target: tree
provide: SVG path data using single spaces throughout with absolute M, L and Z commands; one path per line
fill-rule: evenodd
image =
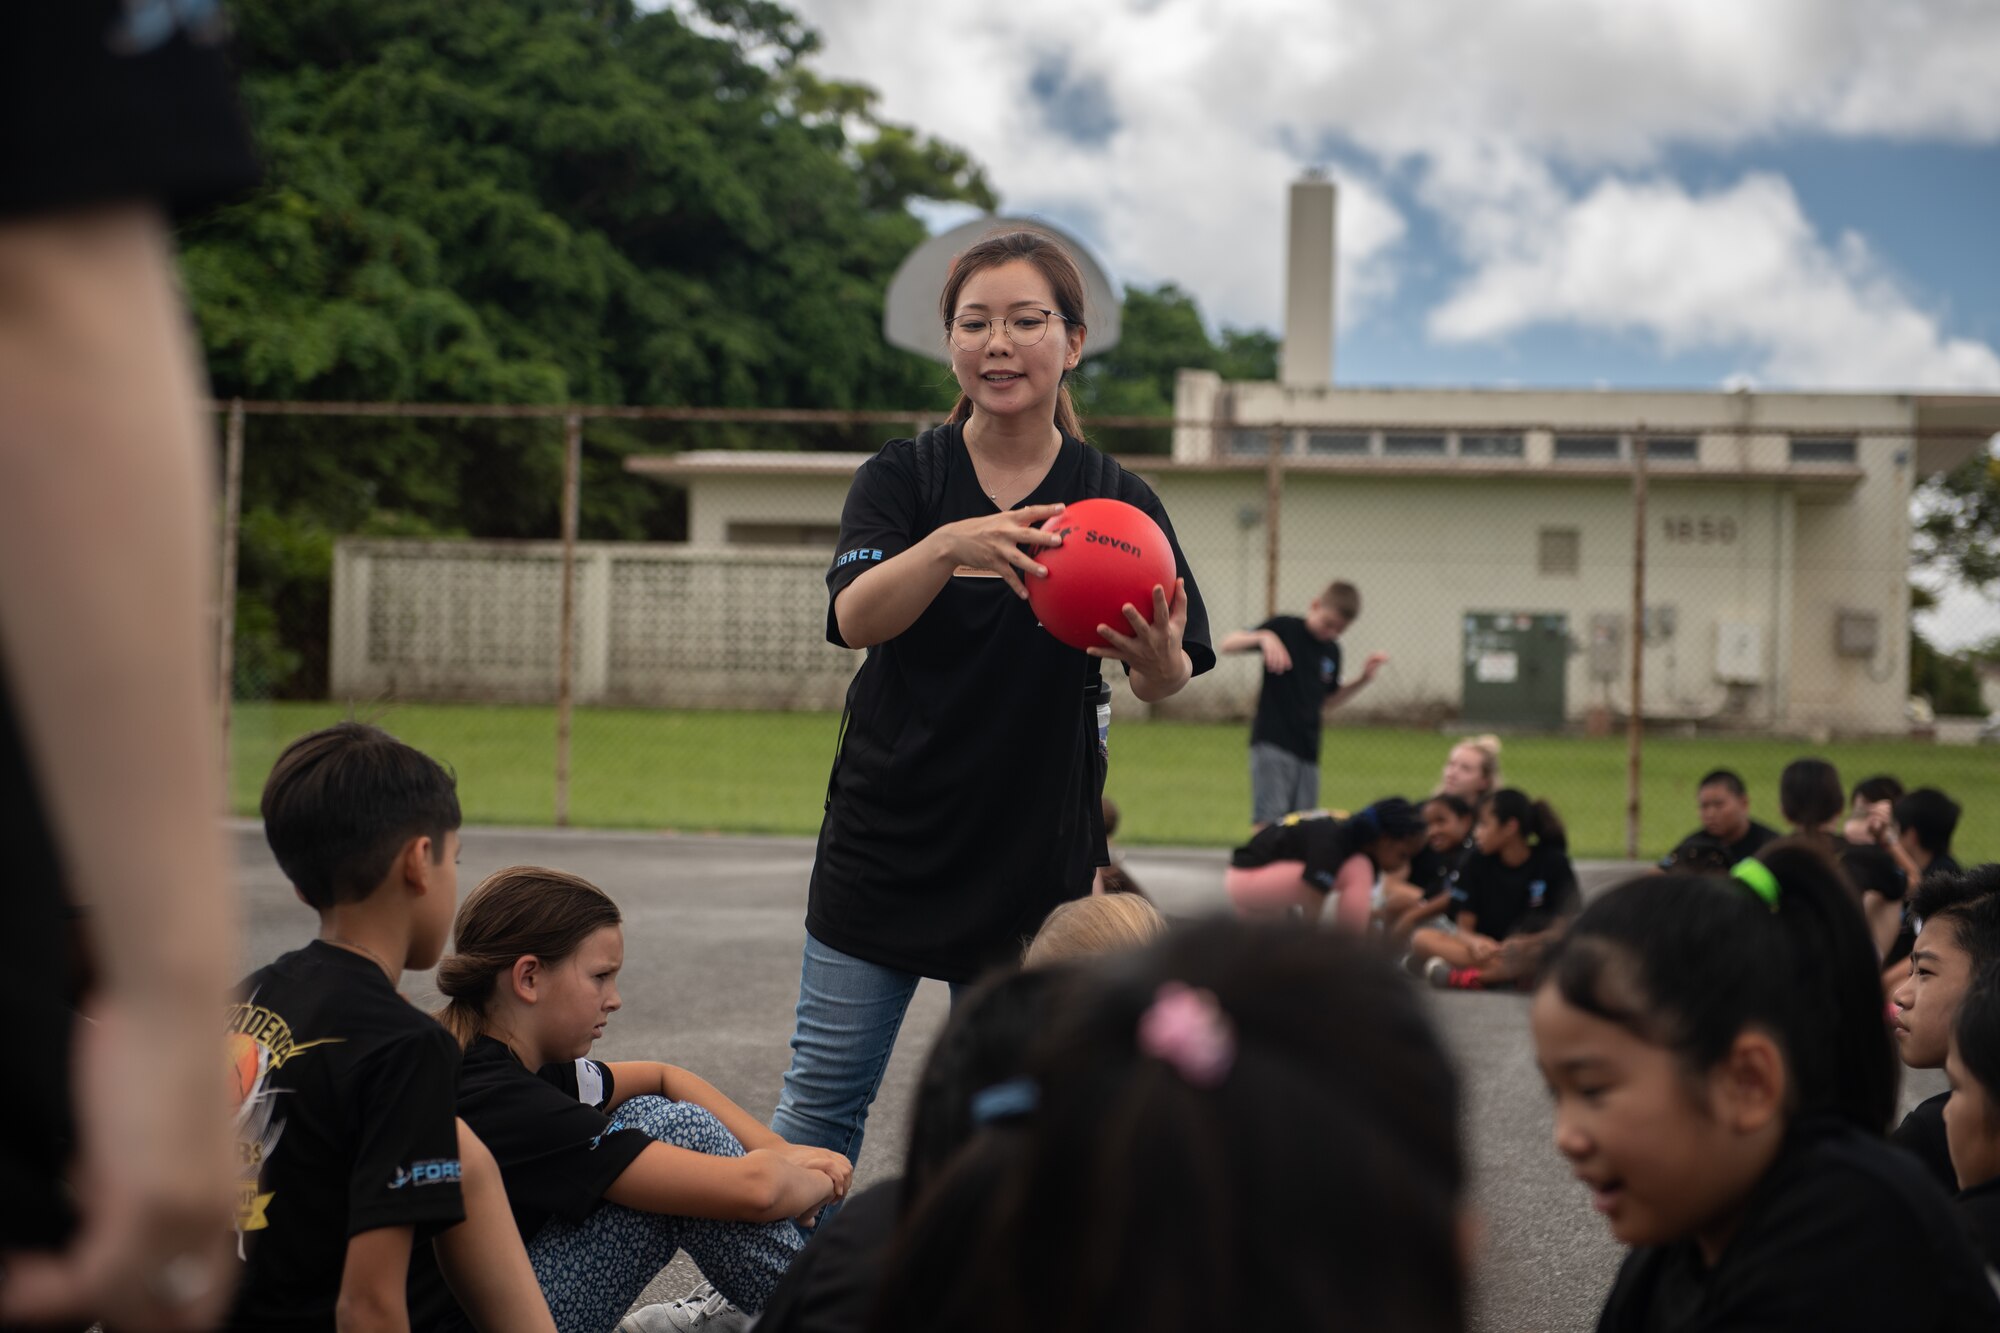
M 183 230 L 183 270 L 217 396 L 280 399 L 669 404 L 907 409 L 940 398 L 936 367 L 884 343 L 878 332 L 887 277 L 926 232 L 908 206 L 917 197 L 996 205 L 980 169 L 960 150 L 879 118 L 869 89 L 821 79 L 807 67 L 818 39 L 785 8 L 762 0 L 712 0 L 644 13 L 627 0 L 240 0 L 234 7 L 243 94 L 266 166 L 260 189 Z M 322 693 L 333 540 L 344 533 L 552 536 L 561 486 L 561 429 L 549 422 L 255 419 L 246 455 L 238 619 L 241 680 L 253 692 Z M 685 512 L 673 490 L 624 473 L 626 453 L 688 443 L 797 446 L 799 436 L 726 429 L 674 436 L 594 423 L 588 438 L 582 526 L 586 537 L 674 538 Z M 856 447 L 856 435 L 827 431 L 811 443 Z
M 1914 530 L 1913 560 L 1920 567 L 1936 568 L 1979 590 L 2000 579 L 2000 458 L 1988 447 L 1956 469 L 1924 487 L 1919 499 L 1920 515 Z
M 1079 408 L 1088 416 L 1173 416 L 1176 375 L 1184 368 L 1216 370 L 1231 380 L 1270 380 L 1277 375 L 1277 340 L 1267 332 L 1224 329 L 1219 343 L 1211 338 L 1194 299 L 1172 282 L 1150 290 L 1128 286 L 1123 294 L 1121 342 L 1110 352 L 1086 362 L 1078 387 Z M 1164 453 L 1170 449 L 1170 434 L 1165 430 L 1117 431 L 1109 443 L 1117 452 Z

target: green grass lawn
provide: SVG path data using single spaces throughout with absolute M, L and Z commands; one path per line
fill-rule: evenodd
M 578 710 L 573 730 L 571 823 L 584 827 L 804 834 L 817 832 L 838 719 L 832 714 Z M 2000 752 L 1905 741 L 1852 742 L 1813 747 L 1787 740 L 1649 738 L 1645 752 L 1642 852 L 1656 856 L 1694 826 L 1693 786 L 1701 774 L 1719 765 L 1737 768 L 1751 788 L 1754 814 L 1777 825 L 1776 782 L 1783 765 L 1803 752 L 1835 761 L 1847 782 L 1878 772 L 1896 773 L 1908 786 L 1939 786 L 1967 808 L 1954 849 L 1964 863 L 2000 859 Z M 1114 725 L 1109 793 L 1123 809 L 1122 842 L 1231 846 L 1247 833 L 1248 785 L 1243 724 L 1125 723 Z M 548 825 L 553 813 L 554 711 L 546 706 L 402 705 L 362 714 L 454 767 L 468 823 Z M 1505 779 L 1551 801 L 1568 825 L 1577 856 L 1620 856 L 1624 845 L 1625 749 L 1623 740 L 1524 736 L 1505 740 Z M 1421 731 L 1334 729 L 1326 734 L 1323 801 L 1352 809 L 1384 794 L 1428 792 L 1444 759 L 1449 738 Z M 239 704 L 233 717 L 232 802 L 238 814 L 255 815 L 262 779 L 282 746 L 301 733 L 349 714 L 338 704 Z

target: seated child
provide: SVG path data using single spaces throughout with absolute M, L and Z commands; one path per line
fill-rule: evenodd
M 1959 877 L 1933 877 L 1922 884 L 1911 898 L 1911 918 L 1919 924 L 1910 958 L 1909 976 L 1893 991 L 1891 1026 L 1902 1063 L 1912 1068 L 1938 1068 L 1944 1065 L 1958 1008 L 1973 977 L 2000 960 L 2000 865 L 1986 865 Z M 1958 1187 L 1943 1125 L 1948 1092 L 1926 1099 L 1907 1115 L 1891 1136 L 1893 1141 L 1913 1153 L 1946 1192 Z
M 1482 802 L 1501 786 L 1500 767 L 1501 739 L 1491 734 L 1462 738 L 1452 746 L 1441 771 L 1436 793 L 1456 796 L 1473 805 Z
M 1942 1116 L 1962 1209 L 1990 1267 L 2000 1273 L 2000 964 L 1982 968 L 1960 1003 L 1945 1067 L 1952 1088 Z
M 1411 936 L 1411 960 L 1433 984 L 1442 988 L 1471 989 L 1532 981 L 1544 952 L 1580 907 L 1580 895 L 1561 822 L 1546 802 L 1533 800 L 1517 788 L 1506 788 L 1496 793 L 1482 808 L 1474 829 L 1477 851 L 1464 861 L 1450 895 L 1455 930 L 1421 927 Z
M 2000 1303 L 1947 1198 L 1880 1135 L 1894 1106 L 1896 1078 L 1866 926 L 1829 858 L 1790 839 L 1773 845 L 1726 877 L 1654 876 L 1613 889 L 1586 908 L 1551 954 L 1530 1011 L 1538 1062 L 1554 1098 L 1554 1142 L 1628 1252 L 1596 1326 L 1604 1333 L 1667 1330 L 1902 1330 L 1953 1333 L 2000 1327 Z
M 1468 1314 L 1464 1160 L 1458 1135 L 1458 1080 L 1417 999 L 1382 957 L 1348 936 L 1218 920 L 1172 932 L 1144 951 L 1091 963 L 1029 1056 L 1033 1109 L 1012 1128 L 975 1133 L 917 1202 L 903 1224 L 882 1285 L 879 1333 L 998 1333 L 1052 1326 L 1109 1333 L 1348 1329 L 1462 1333 Z
M 1225 889 L 1239 916 L 1277 918 L 1295 915 L 1317 921 L 1329 897 L 1336 900 L 1335 925 L 1358 932 L 1367 928 L 1376 878 L 1383 870 L 1402 868 L 1424 840 L 1425 826 L 1416 809 L 1406 801 L 1391 796 L 1344 820 L 1328 812 L 1293 813 L 1257 832 L 1248 843 L 1234 850 L 1225 877 Z
M 716 1292 L 690 1299 L 740 1327 L 760 1308 L 804 1240 L 798 1227 L 845 1193 L 852 1174 L 846 1159 L 826 1150 L 786 1144 L 706 1081 L 673 1066 L 643 1061 L 605 1064 L 586 1057 L 621 1003 L 616 981 L 623 964 L 622 916 L 604 892 L 573 874 L 518 866 L 490 875 L 458 911 L 454 951 L 439 964 L 437 987 L 449 1000 L 438 1016 L 464 1046 L 457 1107 L 498 1161 L 516 1224 L 552 1313 L 564 1333 L 653 1333 L 689 1312 L 656 1304 L 620 1319 L 677 1250 L 685 1247 Z M 420 1328 L 453 1328 L 450 1299 L 434 1272 L 418 1272 L 412 1282 Z
M 1660 863 L 1661 870 L 1681 869 L 1693 858 L 1711 848 L 1717 849 L 1728 866 L 1750 857 L 1780 835 L 1774 830 L 1751 818 L 1749 796 L 1741 777 L 1731 769 L 1716 769 L 1703 776 L 1697 786 L 1697 804 L 1701 828 L 1685 837 Z
M 1421 924 L 1447 930 L 1454 928 L 1448 914 L 1451 889 L 1465 861 L 1478 850 L 1473 834 L 1478 806 L 1462 797 L 1441 792 L 1425 801 L 1421 808 L 1426 826 L 1426 841 L 1409 863 L 1406 878 L 1386 882 L 1382 916 L 1392 937 L 1403 940 Z
M 1024 1075 L 1029 1048 L 1056 1019 L 1076 984 L 1074 967 L 1055 965 L 993 976 L 973 986 L 953 1008 L 923 1067 L 912 1107 L 910 1136 L 902 1174 L 858 1192 L 816 1232 L 779 1284 L 756 1324 L 758 1333 L 857 1333 L 868 1328 L 880 1289 L 881 1274 L 899 1219 L 925 1196 L 931 1184 L 967 1143 L 982 1133 L 1014 1133 L 1034 1111 L 1035 1095 Z
M 1148 900 L 1131 894 L 1107 894 L 1068 901 L 1053 910 L 1024 951 L 1022 967 L 1032 968 L 1141 947 L 1166 931 L 1166 920 Z
M 390 1327 L 407 1320 L 405 1278 L 413 1257 L 430 1262 L 432 1245 L 483 1328 L 553 1328 L 509 1220 L 493 1160 L 455 1118 L 458 1045 L 440 1025 L 405 1002 L 395 989 L 403 971 L 431 968 L 442 951 L 456 901 L 459 812 L 453 777 L 435 761 L 372 726 L 347 721 L 300 738 L 279 755 L 260 803 L 267 841 L 295 891 L 320 917 L 319 937 L 253 973 L 229 1019 L 229 1047 L 238 1101 L 239 1181 L 238 1251 L 247 1262 L 227 1327 L 238 1330 L 335 1330 L 378 1319 Z
M 1845 840 L 1860 845 L 1873 845 L 1879 841 L 1884 830 L 1893 824 L 1893 803 L 1903 796 L 1905 790 L 1900 780 L 1891 775 L 1875 775 L 1856 784 L 1850 796 L 1849 814 L 1841 832 Z
M 1836 830 L 1846 807 L 1838 769 L 1823 759 L 1808 757 L 1792 761 L 1782 772 L 1780 778 L 1780 809 L 1792 836 L 1806 838 L 1829 856 L 1836 856 L 1844 843 Z

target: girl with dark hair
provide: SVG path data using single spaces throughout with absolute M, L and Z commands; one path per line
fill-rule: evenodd
M 876 1305 L 883 1268 L 897 1224 L 967 1142 L 980 1132 L 1020 1126 L 1035 1107 L 1035 1091 L 1025 1076 L 1029 1047 L 1049 1026 L 1076 985 L 1076 971 L 1071 964 L 1056 964 L 1026 971 L 997 973 L 974 986 L 952 1012 L 925 1062 L 915 1093 L 903 1174 L 861 1190 L 824 1225 L 786 1275 L 755 1327 L 762 1333 L 861 1333 Z
M 1629 1252 L 1597 1325 L 1603 1333 L 1757 1329 L 1964 1331 L 1995 1328 L 2000 1305 L 1946 1200 L 1913 1160 L 1882 1139 L 1896 1099 L 1896 1074 L 1866 925 L 1832 862 L 1812 846 L 1786 839 L 1722 877 L 1653 876 L 1610 890 L 1581 914 L 1548 958 L 1530 1013 L 1538 1061 L 1555 1100 L 1554 1141 Z
M 1845 812 L 1845 799 L 1841 779 L 1835 766 L 1823 759 L 1808 757 L 1792 761 L 1780 774 L 1780 808 L 1794 835 L 1820 846 L 1830 855 L 1837 855 L 1843 840 L 1837 827 Z
M 1466 1262 L 1457 1080 L 1407 981 L 1373 951 L 1339 933 L 1215 921 L 1173 933 L 1143 952 L 1096 960 L 1031 1054 L 1033 1109 L 1008 1129 L 977 1132 L 921 1197 L 902 1227 L 883 1285 L 878 1330 L 1202 1333 L 1216 1329 L 1394 1329 L 1401 1333 L 1457 1333 L 1465 1327 Z
M 1417 809 L 1400 797 L 1383 799 L 1346 819 L 1327 812 L 1294 813 L 1258 831 L 1249 842 L 1233 851 L 1224 887 L 1238 914 L 1247 918 L 1280 918 L 1295 914 L 1317 921 L 1330 898 L 1335 902 L 1335 924 L 1354 932 L 1367 928 L 1375 884 L 1382 873 L 1402 870 L 1423 842 L 1427 829 Z
M 1532 981 L 1545 951 L 1580 907 L 1580 895 L 1562 822 L 1546 801 L 1534 800 L 1518 788 L 1503 788 L 1485 802 L 1474 826 L 1475 853 L 1465 859 L 1450 890 L 1451 931 L 1427 926 L 1411 936 L 1411 960 L 1433 984 L 1443 988 L 1474 989 Z
M 1425 841 L 1401 877 L 1385 877 L 1384 918 L 1392 936 L 1402 939 L 1421 925 L 1449 931 L 1455 927 L 1449 916 L 1450 890 L 1466 860 L 1477 850 L 1473 835 L 1479 802 L 1443 791 L 1424 802 L 1420 808 L 1426 827 Z
M 786 1137 L 858 1157 L 865 1121 L 912 994 L 923 976 L 963 985 L 997 962 L 1011 961 L 1055 905 L 1089 893 L 1096 867 L 1108 861 L 1101 798 L 1107 774 L 1110 689 L 1101 677 L 1105 662 L 1123 663 L 1133 695 L 1148 702 L 1168 698 L 1214 664 L 1206 612 L 1165 510 L 1146 483 L 1085 443 L 1065 384 L 1085 349 L 1084 281 L 1073 257 L 1047 233 L 1020 231 L 989 235 L 956 258 L 941 294 L 939 337 L 962 391 L 946 425 L 887 445 L 857 471 L 843 513 L 839 547 L 829 572 L 828 640 L 867 653 L 850 689 L 810 885 L 793 1052 L 772 1126 Z M 1022 580 L 1047 577 L 1036 556 L 1062 539 L 1038 526 L 1070 502 L 1103 496 L 1147 512 L 1173 545 L 1177 577 L 1151 593 L 1149 619 L 1134 606 L 1087 651 L 1066 646 L 1038 626 Z
M 1947 1144 L 1960 1191 L 1958 1198 L 1989 1264 L 2000 1272 L 2000 965 L 1990 965 L 1975 978 L 1959 1005 L 1944 1066 L 1951 1088 L 1943 1113 Z
M 515 867 L 494 873 L 461 904 L 454 927 L 455 949 L 438 964 L 437 985 L 448 1001 L 438 1017 L 464 1045 L 457 1112 L 497 1159 L 514 1217 L 559 1331 L 570 1333 L 653 1333 L 683 1326 L 663 1305 L 625 1312 L 681 1247 L 686 1249 L 716 1290 L 700 1300 L 711 1327 L 722 1328 L 761 1307 L 803 1241 L 797 1224 L 846 1191 L 852 1169 L 836 1153 L 788 1145 L 706 1081 L 673 1066 L 646 1061 L 603 1063 L 586 1057 L 621 1002 L 616 983 L 623 961 L 622 917 L 608 896 L 581 877 L 537 867 Z M 412 1270 L 412 1326 L 429 1329 L 469 1328 L 422 1246 Z

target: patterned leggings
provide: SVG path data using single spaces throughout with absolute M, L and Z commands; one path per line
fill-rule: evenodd
M 559 1333 L 609 1333 L 678 1250 L 684 1247 L 709 1282 L 735 1305 L 753 1312 L 761 1309 L 805 1239 L 791 1220 L 764 1224 L 697 1219 L 640 1212 L 606 1202 L 578 1225 L 551 1218 L 526 1246 Z M 678 1103 L 659 1096 L 640 1096 L 626 1102 L 615 1112 L 610 1129 L 638 1129 L 659 1142 L 715 1156 L 741 1157 L 745 1150 L 711 1112 L 691 1103 Z

